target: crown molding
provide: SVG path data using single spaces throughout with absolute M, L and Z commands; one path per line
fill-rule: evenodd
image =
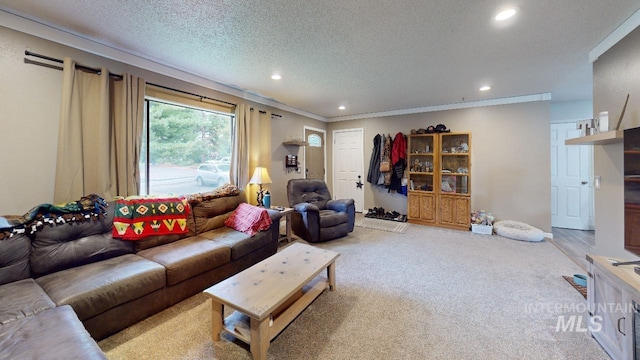
M 415 108 L 378 112 L 344 116 L 327 118 L 328 123 L 329 122 L 364 119 L 402 115 L 441 111 L 450 110 L 500 105 L 542 101 L 551 101 L 551 93 L 542 93 L 538 94 L 511 97 L 467 102 L 430 106 Z
M 324 122 L 328 121 L 324 117 L 298 109 L 271 99 L 211 80 L 199 75 L 186 72 L 158 62 L 149 60 L 139 56 L 97 42 L 67 31 L 12 13 L 4 8 L 0 7 L 0 24 L 5 27 L 77 49 L 106 58 L 154 72 L 234 96 L 246 100 L 269 106 Z
M 638 10 L 628 18 L 589 52 L 589 60 L 593 63 L 603 54 L 611 48 L 640 25 L 640 10 Z

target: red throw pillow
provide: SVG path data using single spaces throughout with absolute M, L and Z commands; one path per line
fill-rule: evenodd
M 248 234 L 251 236 L 255 235 L 258 231 L 266 230 L 271 226 L 272 222 L 266 210 L 266 209 L 255 206 L 242 202 L 225 222 L 225 225 L 234 229 Z

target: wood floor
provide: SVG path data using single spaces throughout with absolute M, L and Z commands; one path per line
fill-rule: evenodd
M 552 229 L 553 239 L 549 241 L 553 243 L 572 260 L 578 264 L 586 273 L 587 270 L 587 262 L 585 258 L 587 254 L 593 254 L 595 251 L 595 231 L 574 230 L 554 227 Z

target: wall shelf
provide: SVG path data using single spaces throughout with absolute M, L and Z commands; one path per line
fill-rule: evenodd
M 575 138 L 565 140 L 565 145 L 602 145 L 606 144 L 619 143 L 623 141 L 623 130 L 614 130 L 586 136 Z
M 285 141 L 281 143 L 286 146 L 306 146 L 308 145 L 306 141 Z

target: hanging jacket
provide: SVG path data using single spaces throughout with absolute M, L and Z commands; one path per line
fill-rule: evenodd
M 381 160 L 382 161 L 391 161 L 391 159 L 392 139 L 390 135 L 384 135 L 384 147 L 383 156 Z M 393 169 L 390 170 L 392 171 L 384 172 L 383 171 L 384 177 L 384 185 L 388 187 L 391 183 L 391 178 L 393 173 Z
M 407 154 L 407 142 L 405 137 L 402 132 L 398 132 L 393 139 L 393 143 L 392 147 L 391 156 L 392 165 L 396 166 L 396 164 L 401 158 L 406 160 Z
M 367 182 L 378 185 L 378 180 L 380 177 L 380 162 L 381 156 L 382 136 L 378 134 L 373 138 L 373 148 L 371 156 L 369 168 L 367 178 Z
M 391 155 L 392 171 L 392 175 L 388 184 L 389 192 L 394 191 L 401 192 L 401 180 L 403 176 L 406 165 L 406 154 L 407 144 L 405 136 L 399 131 L 395 136 L 392 142 Z
M 380 161 L 382 162 L 384 158 L 384 153 L 386 137 L 384 134 L 379 134 L 381 138 L 380 147 Z M 377 185 L 383 186 L 384 185 L 385 173 L 384 173 L 380 171 L 380 174 L 378 178 Z
M 393 175 L 391 176 L 389 188 L 388 192 L 395 191 L 400 193 L 402 189 L 402 178 L 404 174 L 404 170 L 406 167 L 406 163 L 405 159 L 401 159 L 393 166 L 392 171 Z

